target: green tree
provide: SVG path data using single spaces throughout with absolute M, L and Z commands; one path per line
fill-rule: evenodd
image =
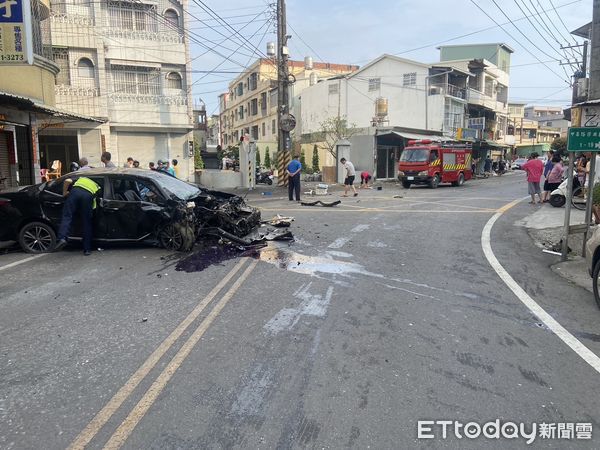
M 256 167 L 260 167 L 261 165 L 261 161 L 260 150 L 257 146 L 256 149 Z
M 267 145 L 265 152 L 265 164 L 266 168 L 270 169 L 272 164 L 271 162 L 270 151 L 269 147 Z
M 562 137 L 558 137 L 552 142 L 551 147 L 551 148 L 561 156 L 567 153 L 567 139 Z
M 194 139 L 193 145 L 194 149 L 194 166 L 196 170 L 201 170 L 205 168 L 204 163 L 201 152 L 201 148 L 199 143 L 197 139 Z
M 312 163 L 312 168 L 315 172 L 319 171 L 319 159 L 318 146 L 315 144 L 313 148 Z
M 305 172 L 306 172 L 308 168 L 306 164 L 305 154 L 304 150 L 301 150 L 300 157 L 300 162 L 302 166 L 302 171 Z
M 335 117 L 331 117 L 320 123 L 320 131 L 323 142 L 322 147 L 331 153 L 331 154 L 335 159 L 337 157 L 335 147 L 337 142 L 343 139 L 348 139 L 358 131 L 355 124 L 348 124 L 347 120 L 345 116 L 341 117 L 337 116 Z

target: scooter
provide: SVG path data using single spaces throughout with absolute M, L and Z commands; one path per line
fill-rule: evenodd
M 554 207 L 561 207 L 565 205 L 567 196 L 568 182 L 568 178 L 565 178 L 562 182 L 558 187 L 558 188 L 551 192 L 549 203 Z M 581 186 L 578 177 L 575 175 L 573 178 L 573 196 L 577 196 L 581 194 Z M 578 206 L 580 202 L 573 202 L 574 206 L 579 209 L 583 209 Z M 583 208 L 585 208 L 585 202 L 582 200 Z
M 256 177 L 256 183 L 271 185 L 273 184 L 273 178 L 274 180 L 273 172 L 270 170 L 265 171 L 261 172 L 257 167 L 255 179 Z

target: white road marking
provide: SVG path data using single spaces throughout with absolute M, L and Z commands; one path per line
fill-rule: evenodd
M 337 239 L 332 243 L 327 248 L 338 249 L 342 247 L 348 242 L 350 241 L 350 238 L 348 237 L 341 237 Z
M 48 255 L 48 253 L 41 253 L 43 254 L 34 255 L 26 258 L 22 260 L 16 261 L 12 263 L 4 265 L 5 266 L 0 266 L 0 271 L 8 269 L 33 260 L 44 256 Z
M 321 317 L 325 316 L 333 294 L 333 287 L 330 286 L 324 296 L 320 294 L 312 294 L 309 292 L 312 282 L 311 282 L 297 291 L 294 296 L 303 300 L 297 308 L 285 308 L 281 310 L 266 323 L 262 328 L 270 334 L 277 334 L 283 330 L 290 329 L 300 320 L 301 316 L 306 315 Z
M 493 252 L 491 245 L 491 231 L 493 226 L 496 222 L 506 211 L 524 199 L 519 199 L 503 207 L 488 221 L 483 230 L 481 238 L 482 248 L 489 263 L 498 275 L 524 305 L 550 330 L 556 335 L 580 357 L 600 374 L 600 357 L 594 353 L 583 344 L 569 332 L 526 293 L 524 289 L 515 281 L 499 262 Z
M 370 227 L 370 225 L 368 224 L 360 224 L 356 226 L 350 231 L 353 233 L 359 233 L 368 230 Z

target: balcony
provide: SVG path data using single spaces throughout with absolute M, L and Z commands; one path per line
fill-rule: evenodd
M 108 97 L 108 106 L 110 119 L 115 122 L 132 123 L 140 123 L 158 125 L 172 125 L 176 126 L 189 125 L 189 120 L 187 112 L 187 98 L 182 95 L 140 95 L 124 93 L 111 93 Z
M 60 108 L 78 114 L 95 117 L 106 117 L 106 102 L 100 96 L 100 90 L 96 87 L 78 87 L 63 85 L 55 85 L 56 106 Z
M 504 113 L 508 113 L 508 107 L 507 103 L 499 102 L 494 98 L 474 89 L 470 88 L 469 87 L 468 92 L 467 100 L 469 104 L 478 105 L 491 110 Z
M 452 84 L 440 83 L 430 84 L 429 95 L 441 95 L 450 96 L 462 100 L 466 100 L 466 89 L 460 87 Z

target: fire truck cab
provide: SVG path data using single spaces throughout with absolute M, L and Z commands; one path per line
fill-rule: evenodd
M 402 152 L 399 162 L 398 171 L 398 179 L 407 190 L 412 184 L 425 184 L 432 188 L 436 188 L 441 183 L 450 183 L 455 186 L 459 186 L 473 177 L 471 167 L 472 155 L 470 145 L 456 142 L 437 142 L 430 140 L 410 140 Z

